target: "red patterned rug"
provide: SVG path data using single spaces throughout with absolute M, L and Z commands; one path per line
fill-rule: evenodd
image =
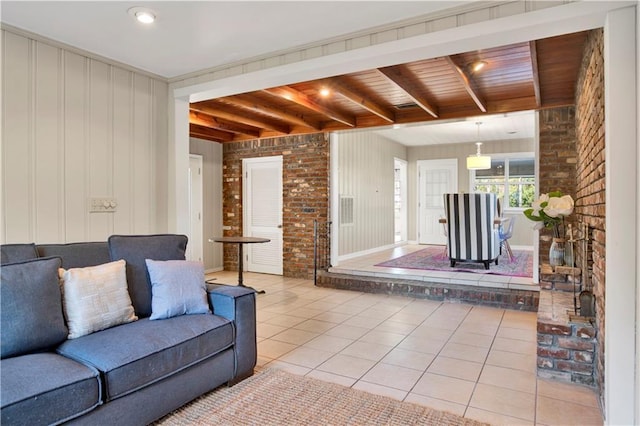
M 467 262 L 457 262 L 455 267 L 451 268 L 448 256 L 444 252 L 442 246 L 425 246 L 427 247 L 416 252 L 393 259 L 377 264 L 374 266 L 398 268 L 428 270 L 454 272 L 470 272 L 484 274 L 489 274 L 522 277 L 532 277 L 533 271 L 533 252 L 526 250 L 513 250 L 514 260 L 510 261 L 508 256 L 504 252 L 498 259 L 498 265 L 491 263 L 489 271 L 485 269 L 483 263 Z

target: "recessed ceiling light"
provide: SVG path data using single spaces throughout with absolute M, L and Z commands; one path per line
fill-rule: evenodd
M 473 72 L 477 72 L 479 71 L 487 65 L 487 62 L 485 61 L 476 61 L 471 64 L 471 68 Z
M 331 93 L 329 89 L 325 87 L 322 87 L 319 92 L 322 97 L 328 97 L 330 94 Z
M 156 18 L 155 13 L 151 10 L 147 8 L 141 7 L 133 7 L 128 9 L 128 13 L 132 16 L 138 21 L 145 24 L 150 24 L 154 22 Z

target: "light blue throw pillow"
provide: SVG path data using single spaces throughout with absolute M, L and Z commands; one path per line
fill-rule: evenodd
M 151 304 L 152 312 L 149 320 L 165 319 L 186 314 L 205 314 L 210 312 L 207 298 L 203 264 L 201 262 L 178 260 L 158 261 L 145 258 L 150 280 L 152 297 Z

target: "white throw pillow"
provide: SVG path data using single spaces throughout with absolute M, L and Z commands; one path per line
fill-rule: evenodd
M 187 314 L 203 314 L 210 313 L 207 297 L 203 262 L 178 260 L 160 261 L 145 259 L 152 287 L 152 313 L 149 320 L 164 319 Z
M 63 297 L 63 306 L 69 330 L 69 339 L 74 339 L 101 330 L 121 324 L 137 320 L 127 288 L 126 273 L 126 262 L 122 260 L 95 266 L 82 268 L 60 269 L 60 274 Z

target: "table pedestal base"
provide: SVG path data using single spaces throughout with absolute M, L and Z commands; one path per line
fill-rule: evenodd
M 238 247 L 238 257 L 239 255 L 238 264 L 238 286 L 243 287 L 250 289 L 254 291 L 258 294 L 265 294 L 265 290 L 257 290 L 252 287 L 244 285 L 243 282 L 243 244 L 239 242 Z
M 234 243 L 238 245 L 238 286 L 247 288 L 252 290 L 259 294 L 265 294 L 265 290 L 257 290 L 249 286 L 243 285 L 243 244 L 248 243 L 265 243 L 271 241 L 265 238 L 245 237 L 217 237 L 209 240 L 211 242 L 230 243 Z

